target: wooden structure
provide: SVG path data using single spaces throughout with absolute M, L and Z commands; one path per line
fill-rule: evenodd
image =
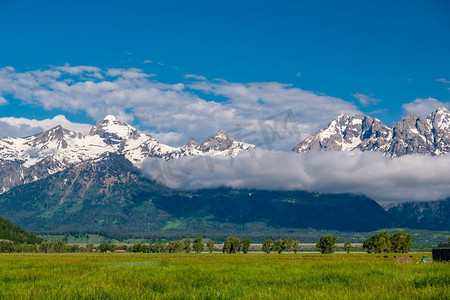
M 438 245 L 440 246 L 436 249 L 432 249 L 433 262 L 434 261 L 450 261 L 450 241 Z

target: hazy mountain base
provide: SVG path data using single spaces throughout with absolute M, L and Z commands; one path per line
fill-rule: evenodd
M 259 236 L 263 239 L 282 234 L 293 234 L 304 228 L 312 228 L 316 230 L 328 230 L 356 232 L 367 232 L 383 228 L 402 227 L 401 218 L 382 209 L 375 201 L 363 196 L 344 194 L 324 194 L 299 191 L 285 191 L 237 190 L 226 188 L 190 191 L 181 191 L 173 190 L 142 177 L 139 171 L 125 157 L 115 154 L 108 154 L 98 160 L 86 162 L 38 181 L 17 187 L 0 196 L 0 211 L 2 215 L 23 228 L 37 233 L 50 232 L 97 232 L 146 234 L 153 233 L 183 237 L 197 234 L 210 236 L 231 234 L 249 237 Z M 448 224 L 444 222 L 441 228 L 435 229 L 448 230 Z M 442 214 L 431 216 L 435 218 L 441 218 Z
M 0 212 L 14 223 L 34 232 L 53 231 L 100 231 L 134 233 L 168 230 L 210 232 L 274 232 L 282 228 L 292 229 L 301 228 L 329 229 L 351 231 L 369 231 L 396 225 L 387 214 L 375 201 L 365 197 L 345 194 L 332 195 L 297 191 L 281 191 L 237 190 L 225 188 L 191 191 L 178 191 L 169 189 L 143 177 L 123 156 L 109 154 L 99 160 L 86 162 L 70 169 L 59 172 L 41 180 L 17 187 L 0 196 Z M 268 229 L 263 231 L 260 225 L 254 228 L 252 224 L 262 224 Z

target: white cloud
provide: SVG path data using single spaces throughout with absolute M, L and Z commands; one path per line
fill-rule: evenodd
M 152 78 L 154 74 L 148 74 L 138 68 L 122 69 L 103 69 L 87 66 L 66 66 L 52 67 L 48 70 L 39 70 L 20 72 L 11 67 L 0 68 L 0 96 L 9 94 L 27 104 L 38 105 L 47 110 L 57 109 L 73 112 L 84 112 L 96 121 L 111 113 L 142 129 L 149 128 L 159 134 L 174 132 L 178 135 L 167 135 L 167 140 L 178 144 L 192 137 L 199 141 L 204 140 L 219 128 L 228 131 L 245 126 L 248 134 L 257 135 L 261 146 L 266 146 L 269 139 L 275 149 L 291 150 L 302 138 L 324 126 L 332 119 L 341 113 L 354 114 L 359 112 L 355 105 L 340 99 L 296 88 L 289 84 L 270 82 L 233 83 L 222 80 L 207 81 L 203 76 L 195 75 L 196 81 L 181 82 L 172 84 L 163 83 Z M 261 123 L 281 129 L 282 133 L 262 130 Z M 296 125 L 300 134 L 292 134 L 292 130 L 286 133 L 282 126 L 292 128 Z M 211 95 L 209 102 L 198 95 L 199 93 Z M 235 133 L 236 138 L 242 137 L 242 132 Z M 277 120 L 263 120 L 271 116 Z M 187 78 L 192 79 L 194 75 L 190 74 Z
M 52 68 L 57 71 L 61 71 L 62 73 L 66 73 L 70 75 L 83 75 L 88 77 L 92 77 L 100 79 L 104 78 L 101 74 L 101 69 L 97 67 L 91 66 L 71 66 L 68 64 L 63 65 L 65 66 L 56 66 Z
M 150 133 L 156 140 L 160 142 L 165 144 L 176 145 L 180 146 L 186 143 L 185 137 L 183 134 L 174 132 L 169 132 L 167 133 Z
M 426 117 L 433 111 L 440 107 L 445 107 L 449 109 L 450 109 L 450 102 L 442 102 L 434 98 L 418 98 L 413 101 L 402 105 L 405 114 L 415 113 L 416 114 L 422 117 Z
M 356 92 L 351 95 L 356 98 L 359 102 L 360 104 L 364 106 L 375 105 L 381 102 L 381 100 L 372 96 L 371 96 Z
M 223 80 L 216 80 L 211 82 L 208 81 L 192 83 L 187 85 L 190 89 L 201 91 L 205 93 L 224 97 L 229 100 L 222 104 L 223 107 L 229 107 L 235 110 L 235 124 L 258 124 L 260 120 L 268 117 L 275 116 L 280 113 L 290 111 L 293 113 L 294 121 L 298 127 L 302 138 L 323 127 L 338 115 L 343 113 L 352 114 L 360 113 L 356 106 L 350 103 L 338 98 L 323 95 L 293 87 L 292 85 L 275 82 L 253 82 L 244 84 L 240 83 L 233 83 Z M 278 139 L 277 144 L 282 145 L 280 148 L 276 144 L 275 149 L 290 149 L 299 142 L 299 137 L 294 135 L 289 135 L 282 139 Z M 278 116 L 280 123 L 285 123 L 287 115 Z M 283 146 L 280 142 L 284 142 Z
M 296 75 L 296 77 L 301 77 L 302 73 L 301 75 L 301 72 L 298 72 Z
M 145 64 L 149 64 L 153 62 L 152 60 L 148 59 L 146 60 L 144 60 L 143 63 Z
M 109 68 L 106 73 L 108 76 L 117 77 L 122 77 L 126 79 L 138 79 L 143 78 L 154 77 L 157 75 L 155 74 L 150 74 L 144 73 L 141 69 L 135 68 L 124 69 L 116 68 Z
M 70 121 L 63 115 L 58 115 L 51 119 L 46 119 L 40 120 L 23 118 L 9 117 L 4 117 L 0 118 L 0 133 L 1 137 L 9 136 L 16 137 L 22 137 L 31 135 L 36 134 L 54 127 L 60 125 L 64 128 L 73 131 L 80 132 L 84 134 L 88 133 L 93 125 L 89 125 L 91 124 L 74 123 Z
M 195 74 L 185 74 L 183 77 L 186 79 L 192 79 L 196 80 L 205 81 L 207 80 L 207 78 L 203 76 Z
M 403 156 L 395 159 L 390 159 L 377 152 L 312 152 L 305 154 L 258 150 L 251 153 L 243 153 L 233 159 L 225 157 L 192 158 L 186 157 L 169 162 L 158 159 L 149 159 L 144 162 L 142 169 L 148 176 L 161 182 L 173 188 L 186 188 L 191 189 L 220 187 L 225 186 L 235 188 L 251 188 L 269 190 L 305 190 L 326 193 L 342 193 L 363 194 L 381 203 L 438 200 L 443 199 L 450 196 L 450 174 L 447 169 L 450 164 L 450 155 L 444 155 L 437 157 L 414 155 Z
M 450 80 L 448 80 L 444 78 L 440 78 L 436 80 L 436 81 L 447 84 L 450 84 Z
M 0 106 L 2 106 L 8 104 L 8 102 L 4 97 L 0 96 Z

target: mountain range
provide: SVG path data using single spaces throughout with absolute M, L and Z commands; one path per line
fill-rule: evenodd
M 107 153 L 122 154 L 137 167 L 145 158 L 156 157 L 170 160 L 185 156 L 236 156 L 241 152 L 255 149 L 255 145 L 229 139 L 224 131 L 219 130 L 201 145 L 191 138 L 182 147 L 172 147 L 159 142 L 149 134 L 140 132 L 135 128 L 110 115 L 100 121 L 85 135 L 57 126 L 41 133 L 24 138 L 8 137 L 0 139 L 0 193 L 4 193 L 15 186 L 38 180 L 86 161 L 96 159 Z M 308 137 L 294 148 L 294 152 L 302 153 L 312 151 L 378 151 L 391 158 L 409 154 L 441 155 L 450 152 L 450 111 L 445 108 L 439 108 L 430 114 L 426 119 L 411 113 L 392 127 L 384 125 L 380 120 L 363 115 L 349 116 L 344 114 L 339 116 L 322 129 Z
M 99 158 L 108 153 L 114 153 L 123 155 L 134 164 L 139 165 L 146 157 L 158 157 L 167 160 L 178 158 L 184 156 L 213 156 L 218 155 L 235 156 L 242 151 L 254 149 L 254 145 L 229 139 L 223 130 L 219 130 L 202 144 L 197 144 L 193 139 L 189 139 L 187 143 L 180 147 L 172 147 L 161 143 L 148 134 L 140 132 L 132 126 L 120 121 L 115 116 L 109 115 L 100 121 L 85 135 L 64 129 L 60 125 L 38 134 L 23 138 L 8 137 L 0 139 L 0 193 L 4 193 L 15 186 L 35 181 L 87 161 Z
M 0 214 L 23 228 L 37 232 L 68 231 L 151 232 L 165 230 L 200 230 L 206 232 L 230 232 L 252 230 L 258 231 L 297 228 L 332 229 L 350 231 L 367 231 L 395 226 L 439 230 L 450 230 L 448 211 L 450 199 L 434 202 L 396 204 L 383 209 L 378 203 L 362 195 L 313 193 L 302 191 L 268 191 L 241 189 L 220 188 L 191 191 L 173 190 L 143 176 L 139 168 L 143 160 L 148 157 L 156 157 L 169 160 L 187 156 L 235 156 L 242 152 L 255 150 L 254 145 L 229 139 L 223 131 L 219 130 L 201 145 L 191 139 L 182 147 L 173 147 L 160 143 L 149 134 L 143 133 L 112 116 L 106 116 L 85 135 L 65 129 L 59 126 L 33 136 L 22 138 L 0 138 Z M 391 128 L 378 120 L 362 115 L 352 116 L 340 115 L 325 128 L 310 136 L 294 148 L 295 152 L 320 151 L 378 151 L 392 158 L 409 154 L 441 155 L 450 152 L 450 112 L 442 108 L 430 114 L 427 119 L 411 114 Z
M 355 150 L 366 151 L 378 151 L 391 158 L 412 154 L 439 155 L 450 152 L 450 113 L 448 109 L 444 108 L 440 108 L 432 112 L 426 119 L 411 113 L 392 127 L 384 125 L 380 120 L 363 115 L 350 116 L 343 114 L 339 116 L 331 122 L 323 129 L 316 132 L 294 147 L 293 151 L 300 153 L 311 151 L 351 151 Z

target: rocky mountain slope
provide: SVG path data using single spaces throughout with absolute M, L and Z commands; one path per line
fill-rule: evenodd
M 0 193 L 4 193 L 12 187 L 37 180 L 86 161 L 96 159 L 107 153 L 115 153 L 123 155 L 134 164 L 137 165 L 147 157 L 157 157 L 168 160 L 184 156 L 192 156 L 219 155 L 234 156 L 243 151 L 254 149 L 254 145 L 236 141 L 229 139 L 223 131 L 219 130 L 201 145 L 191 139 L 182 147 L 171 147 L 155 140 L 151 135 L 144 133 L 110 115 L 106 117 L 91 129 L 90 133 L 86 135 L 68 130 L 58 126 L 39 134 L 23 138 L 14 138 L 8 137 L 0 139 Z
M 357 149 L 364 151 L 376 151 L 381 152 L 389 157 L 396 157 L 409 154 L 416 154 L 439 155 L 450 152 L 450 113 L 448 109 L 444 108 L 439 108 L 430 114 L 426 119 L 414 114 L 407 115 L 403 120 L 398 122 L 394 127 L 389 127 L 385 125 L 379 120 L 363 115 L 350 116 L 346 115 L 341 115 L 334 120 L 326 127 L 310 136 L 296 146 L 293 151 L 298 153 L 307 152 L 312 150 L 321 151 L 351 151 Z
M 140 233 L 166 230 L 206 232 L 233 232 L 244 226 L 256 226 L 257 233 L 266 228 L 304 228 L 331 229 L 351 231 L 369 231 L 381 228 L 391 227 L 395 224 L 387 213 L 374 201 L 366 197 L 344 194 L 335 195 L 312 193 L 300 191 L 265 191 L 223 188 L 191 191 L 172 190 L 140 175 L 140 171 L 136 168 L 122 155 L 110 153 L 96 160 L 87 161 L 37 181 L 16 187 L 0 196 L 0 213 L 15 223 L 35 232 L 50 231 L 101 231 L 131 233 L 136 232 Z

